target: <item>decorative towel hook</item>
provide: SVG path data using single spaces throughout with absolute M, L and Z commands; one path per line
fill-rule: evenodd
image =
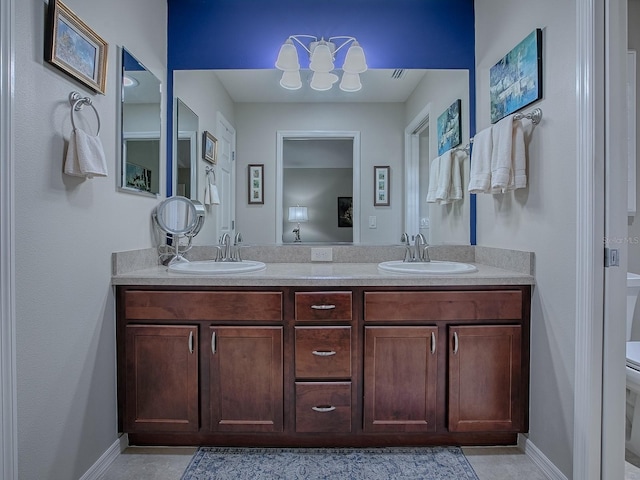
M 74 129 L 76 129 L 74 117 L 74 111 L 81 111 L 84 107 L 86 105 L 90 106 L 93 109 L 96 116 L 98 125 L 97 129 L 96 136 L 99 135 L 101 125 L 100 120 L 99 114 L 97 110 L 93 104 L 91 98 L 87 97 L 82 97 L 78 91 L 72 91 L 69 95 L 69 101 L 71 105 L 71 122 Z
M 209 174 L 213 174 L 213 178 L 215 184 L 216 182 L 215 168 L 213 167 L 206 166 L 205 170 L 205 174 L 208 176 Z
M 542 110 L 539 108 L 535 108 L 534 110 L 528 113 L 516 113 L 513 118 L 515 120 L 520 120 L 526 118 L 530 120 L 535 125 L 539 124 L 542 118 Z

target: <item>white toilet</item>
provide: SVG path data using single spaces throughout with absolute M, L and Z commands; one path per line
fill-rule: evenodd
M 640 275 L 627 272 L 627 301 L 626 366 L 627 406 L 627 419 L 631 421 L 631 428 L 626 443 L 626 448 L 637 454 L 640 454 L 640 341 L 630 341 L 634 314 L 637 299 L 640 292 Z

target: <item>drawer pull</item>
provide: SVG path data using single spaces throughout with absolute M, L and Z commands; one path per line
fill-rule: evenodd
M 321 351 L 313 350 L 312 353 L 314 355 L 322 357 L 326 357 L 334 355 L 336 355 L 336 352 L 334 351 Z
M 431 354 L 435 354 L 436 350 L 436 339 L 435 332 L 432 332 L 431 335 Z
M 189 349 L 190 354 L 193 354 L 194 350 L 194 347 L 193 342 L 194 338 L 193 331 L 190 331 L 188 343 Z
M 216 333 L 214 330 L 212 333 L 211 342 L 211 346 L 212 354 L 216 355 Z
M 334 406 L 316 406 L 312 407 L 312 410 L 323 413 L 330 412 L 336 409 L 336 407 Z
M 454 332 L 454 334 L 453 338 L 454 342 L 453 353 L 454 355 L 458 353 L 459 346 L 459 342 L 457 332 Z
M 330 304 L 324 304 L 320 305 L 311 305 L 311 309 L 318 310 L 331 310 L 336 308 L 336 305 Z

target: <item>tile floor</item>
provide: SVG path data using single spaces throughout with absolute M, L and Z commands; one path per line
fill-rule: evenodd
M 172 448 L 158 447 L 129 447 L 115 461 L 103 476 L 103 480 L 179 480 L 196 449 L 189 447 Z M 534 480 L 546 480 L 546 476 L 532 462 L 526 455 L 516 447 L 464 447 L 464 452 L 477 474 L 480 480 L 515 480 L 519 479 Z
M 640 457 L 636 455 L 628 450 L 625 450 L 625 480 L 640 480 Z

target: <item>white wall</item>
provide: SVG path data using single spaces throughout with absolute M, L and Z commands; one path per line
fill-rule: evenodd
M 476 30 L 477 131 L 490 125 L 489 100 L 489 68 L 536 27 L 543 28 L 543 69 L 544 99 L 537 104 L 544 112 L 542 123 L 531 132 L 528 150 L 528 188 L 503 195 L 477 195 L 478 219 L 477 239 L 479 245 L 535 251 L 536 281 L 532 302 L 531 329 L 530 440 L 570 479 L 572 470 L 575 332 L 576 312 L 575 273 L 576 217 L 577 213 L 575 172 L 576 112 L 575 80 L 576 48 L 575 2 L 508 0 L 475 0 Z
M 204 203 L 205 167 L 212 165 L 208 162 L 202 159 L 201 143 L 203 131 L 208 131 L 218 138 L 217 111 L 221 112 L 229 123 L 235 126 L 235 107 L 228 94 L 220 82 L 215 73 L 207 71 L 174 71 L 174 97 L 180 98 L 198 117 L 199 129 L 197 139 L 198 144 L 197 189 L 197 200 Z M 205 206 L 206 212 L 205 222 L 200 232 L 194 239 L 194 244 L 201 245 L 209 245 L 217 243 L 217 212 L 220 206 Z M 220 189 L 220 181 L 217 185 Z
M 275 196 L 276 174 L 276 150 L 277 130 L 361 131 L 360 220 L 361 244 L 381 244 L 398 243 L 403 223 L 403 179 L 404 105 L 399 103 L 377 104 L 259 104 L 241 103 L 236 105 L 237 125 L 237 182 L 236 209 L 237 229 L 242 232 L 245 243 L 273 243 L 275 239 L 276 200 Z M 377 165 L 391 165 L 391 205 L 387 207 L 373 207 L 373 167 Z M 265 186 L 264 205 L 247 205 L 246 165 L 255 163 L 265 165 L 264 176 Z M 377 229 L 369 229 L 368 223 L 369 216 L 377 216 Z
M 461 135 L 462 147 L 468 144 L 470 135 L 469 108 L 469 75 L 467 70 L 442 70 L 428 72 L 409 98 L 406 103 L 405 126 L 409 124 L 428 104 L 430 108 L 429 131 L 429 145 L 428 160 L 438 157 L 437 136 L 437 117 L 458 99 L 461 99 L 462 130 Z M 469 194 L 464 187 L 463 194 L 463 200 L 444 205 L 428 204 L 428 208 L 430 223 L 430 244 L 470 244 L 470 207 Z M 462 184 L 467 187 L 469 178 L 469 160 L 467 156 L 462 162 Z M 426 202 L 426 195 L 428 188 L 428 168 L 425 168 L 425 178 L 420 182 L 426 182 L 427 188 L 420 190 L 420 204 L 422 208 Z
M 63 73 L 43 61 L 44 32 L 46 4 L 41 1 L 15 1 L 15 107 L 14 112 L 15 152 L 17 380 L 19 475 L 20 480 L 75 479 L 80 477 L 117 440 L 115 349 L 115 306 L 111 280 L 111 252 L 151 247 L 150 213 L 158 200 L 116 191 L 116 154 L 119 144 L 116 138 L 117 72 L 117 45 L 123 45 L 165 83 L 166 73 L 166 2 L 155 0 L 92 2 L 65 0 L 66 4 L 84 21 L 109 43 L 107 88 L 106 95 L 95 95 Z M 101 136 L 109 166 L 109 177 L 84 180 L 63 175 L 63 160 L 71 128 L 68 96 L 73 89 L 91 97 L 101 117 L 102 125 Z M 81 114 L 94 127 L 93 112 L 86 108 Z M 163 166 L 165 152 L 162 141 Z

